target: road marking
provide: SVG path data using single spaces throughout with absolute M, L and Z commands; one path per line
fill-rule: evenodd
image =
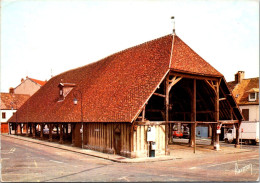
M 16 149 L 17 148 L 13 148 L 9 151 L 13 153 Z
M 63 163 L 63 162 L 52 160 L 48 160 L 50 161 L 58 163 Z
M 190 167 L 192 168 L 188 168 L 191 169 L 196 169 L 198 167 Z
M 128 176 L 125 176 L 117 179 L 122 180 L 127 180 L 125 181 L 130 182 L 130 180 L 126 178 Z
M 244 161 L 248 161 L 253 159 L 257 159 L 258 161 L 258 158 L 253 158 L 251 159 L 239 160 L 227 162 L 218 164 L 215 164 L 207 166 L 207 167 L 211 167 L 221 165 L 232 163 L 234 163 Z
M 37 167 L 37 164 L 35 160 L 34 161 L 35 167 Z

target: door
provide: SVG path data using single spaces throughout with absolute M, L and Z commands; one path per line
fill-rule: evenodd
M 115 132 L 114 137 L 114 145 L 115 153 L 120 155 L 121 147 L 121 133 L 119 132 Z

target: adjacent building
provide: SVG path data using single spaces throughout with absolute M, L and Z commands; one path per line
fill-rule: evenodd
M 111 55 L 101 60 L 91 64 L 64 72 L 52 78 L 29 99 L 17 112 L 17 119 L 13 116 L 8 122 L 15 130 L 15 134 L 20 127 L 26 125 L 26 136 L 48 138 L 51 142 L 54 136 L 59 139 L 60 143 L 68 142 L 76 146 L 103 152 L 117 154 L 131 158 L 151 156 L 152 152 L 157 156 L 170 154 L 168 146 L 172 141 L 172 130 L 174 125 L 184 124 L 190 128 L 190 146 L 196 148 L 196 126 L 211 126 L 212 144 L 217 151 L 219 147 L 219 128 L 224 124 L 230 124 L 235 125 L 238 131 L 242 116 L 225 80 L 224 76 L 203 59 L 174 33 L 133 47 Z M 37 134 L 36 126 L 40 126 L 40 130 Z M 48 128 L 48 135 L 44 134 L 44 130 Z M 53 128 L 58 130 L 53 134 Z
M 6 93 L 1 93 L 1 102 L 0 107 L 1 107 L 0 111 L 1 115 L 1 133 L 8 133 L 9 129 L 8 128 L 8 124 L 7 122 L 10 117 L 14 115 L 16 119 L 16 112 L 19 107 L 31 96 L 29 95 L 22 94 Z
M 14 115 L 16 119 L 16 110 L 20 108 L 25 101 L 43 86 L 47 81 L 43 81 L 31 78 L 30 79 L 27 75 L 26 79 L 21 78 L 21 82 L 17 87 L 9 89 L 9 93 L 1 93 L 1 133 L 8 133 L 8 124 L 7 122 L 10 117 L 14 114 Z
M 27 75 L 26 79 L 21 78 L 21 82 L 17 87 L 13 88 L 15 94 L 26 94 L 31 96 L 43 86 L 47 81 L 43 81 L 31 78 L 30 79 Z
M 245 72 L 243 71 L 238 71 L 235 75 L 235 81 L 233 81 L 228 83 L 229 86 L 232 91 L 234 97 L 241 110 L 244 117 L 245 122 L 259 122 L 259 77 L 251 78 L 245 78 Z

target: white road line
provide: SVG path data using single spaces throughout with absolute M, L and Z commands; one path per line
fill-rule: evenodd
M 50 161 L 58 163 L 63 163 L 63 162 L 52 160 L 48 160 Z
M 239 162 L 244 161 L 252 160 L 253 159 L 257 159 L 258 161 L 258 158 L 253 158 L 251 159 L 239 160 L 227 162 L 218 164 L 215 164 L 207 166 L 208 167 L 210 167 L 222 165 L 226 164 Z
M 192 168 L 188 168 L 191 169 L 196 169 L 198 167 L 190 167 Z
M 35 160 L 34 161 L 35 167 L 37 167 L 37 164 Z

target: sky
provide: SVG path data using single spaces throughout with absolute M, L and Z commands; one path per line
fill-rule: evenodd
M 46 80 L 65 71 L 92 63 L 119 51 L 172 33 L 173 24 L 170 18 L 175 16 L 175 24 L 176 34 L 198 54 L 225 76 L 226 81 L 234 81 L 234 74 L 238 71 L 245 71 L 245 78 L 259 77 L 259 0 L 130 0 L 98 0 L 1 0 L 1 92 L 8 92 L 10 87 L 15 87 L 20 84 L 22 78 L 28 77 L 41 80 Z

